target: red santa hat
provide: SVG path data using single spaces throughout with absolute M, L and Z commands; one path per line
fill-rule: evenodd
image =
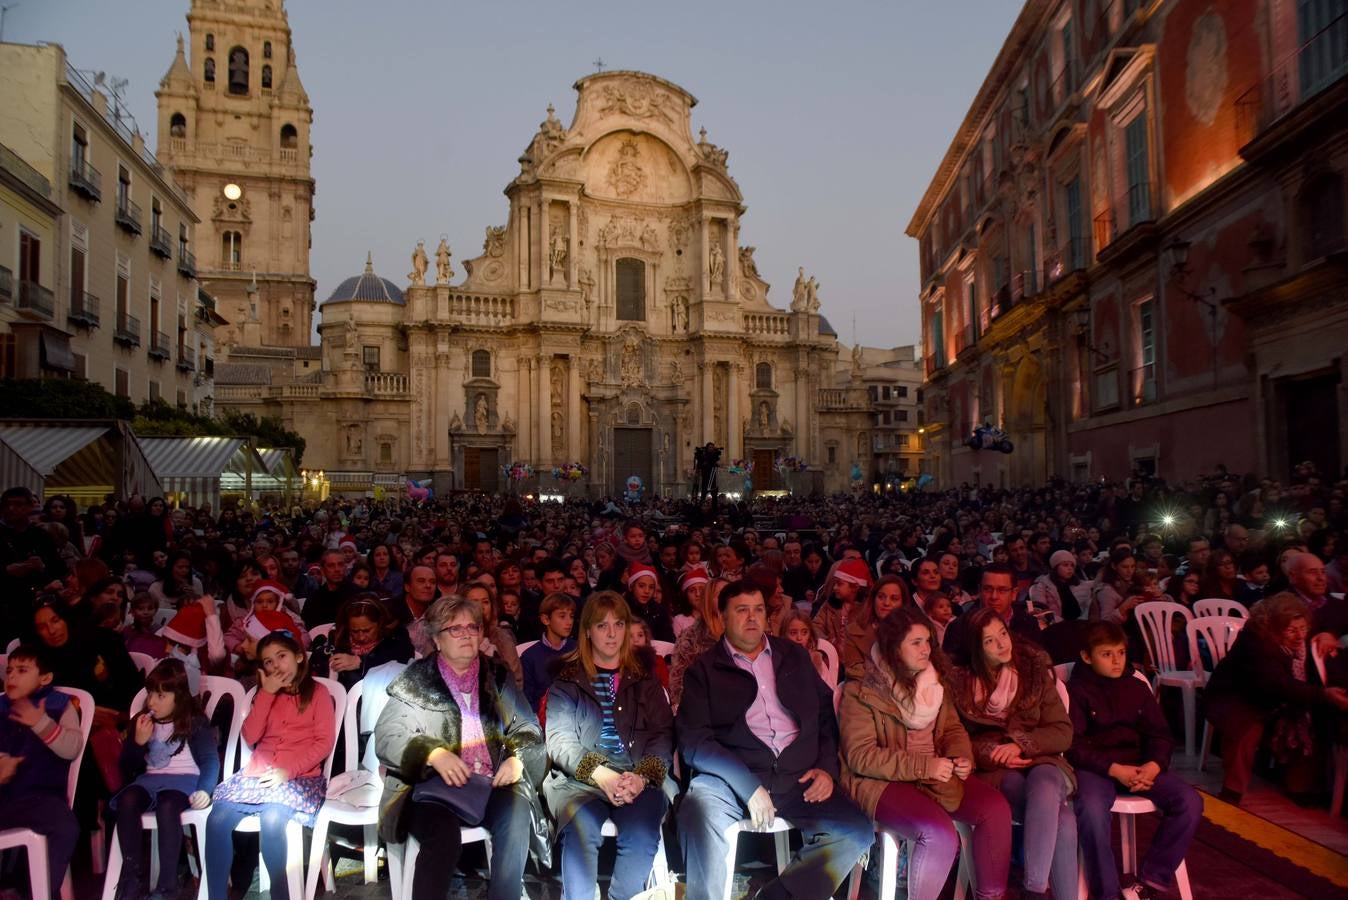
M 264 580 L 256 586 L 249 599 L 249 604 L 250 608 L 254 605 L 259 597 L 265 593 L 274 593 L 278 595 L 279 601 L 283 604 L 291 595 L 289 591 L 280 583 L 272 580 Z
M 341 549 L 349 545 L 353 551 L 358 551 L 358 546 L 356 541 L 350 537 L 344 537 L 339 541 L 338 549 Z
M 867 587 L 870 583 L 870 572 L 864 561 L 853 558 L 844 560 L 834 572 L 834 577 L 838 580 L 853 584 L 862 587 Z
M 689 568 L 684 574 L 680 582 L 681 589 L 685 591 L 694 586 L 708 584 L 710 580 L 709 573 L 706 567 L 699 565 Z
M 176 643 L 195 649 L 205 646 L 207 641 L 206 632 L 206 611 L 199 603 L 191 603 L 177 612 L 170 621 L 158 631 L 158 635 Z
M 626 584 L 630 588 L 639 578 L 648 577 L 656 581 L 657 575 L 655 569 L 651 566 L 639 563 L 633 563 L 627 571 L 626 578 Z
M 246 632 L 255 639 L 259 640 L 276 631 L 284 631 L 289 632 L 293 635 L 297 627 L 295 621 L 286 613 L 277 610 L 273 611 L 255 611 L 250 614 L 246 627 Z

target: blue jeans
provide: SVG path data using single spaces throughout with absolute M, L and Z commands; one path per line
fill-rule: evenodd
M 270 880 L 270 895 L 273 900 L 288 900 L 286 827 L 295 812 L 290 807 L 276 803 L 260 804 L 246 804 L 229 801 L 214 801 L 206 823 L 205 874 L 207 879 L 209 900 L 227 900 L 229 875 L 233 854 L 233 834 L 237 825 L 248 816 L 256 814 L 260 816 L 260 831 L 259 840 L 262 858 Z
M 1009 769 L 1002 773 L 1000 788 L 1010 805 L 1013 817 L 1023 825 L 1024 871 L 1023 887 L 1028 891 L 1044 892 L 1051 886 L 1054 897 L 1072 897 L 1077 890 L 1078 878 L 1077 834 L 1076 817 L 1069 797 L 1070 787 L 1066 775 L 1054 765 L 1044 764 L 1021 770 Z
M 802 834 L 803 846 L 783 873 L 760 890 L 759 898 L 829 898 L 874 840 L 873 823 L 848 798 L 836 783 L 830 798 L 818 803 L 806 803 L 803 798 L 805 786 L 797 784 L 791 792 L 772 795 L 778 816 L 789 821 Z M 724 830 L 747 815 L 747 811 L 724 780 L 702 773 L 694 778 L 678 810 L 678 828 L 687 871 L 698 875 L 687 884 L 687 900 L 721 900 L 725 882 L 727 845 Z
M 1202 816 L 1202 802 L 1197 791 L 1178 776 L 1165 772 L 1157 776 L 1152 789 L 1136 793 L 1154 802 L 1161 817 L 1161 822 L 1146 853 L 1140 860 L 1138 878 L 1152 887 L 1169 891 L 1175 888 L 1175 870 L 1185 857 Z M 1119 868 L 1113 852 L 1111 839 L 1112 819 L 1111 807 L 1123 788 L 1114 779 L 1078 769 L 1078 794 L 1075 802 L 1080 843 L 1092 894 L 1102 900 L 1112 900 L 1120 896 Z
M 617 853 L 608 892 L 608 900 L 627 900 L 644 889 L 659 842 L 660 830 L 667 804 L 662 790 L 647 787 L 631 805 L 615 806 L 598 797 L 579 809 L 561 832 L 561 873 L 564 897 L 591 898 L 597 880 L 599 850 L 603 840 L 601 829 L 606 819 L 612 819 L 616 827 Z
M 490 874 L 487 895 L 490 900 L 519 900 L 528 853 L 531 824 L 529 792 L 533 790 L 522 780 L 511 786 L 492 789 L 481 827 L 488 831 L 491 838 Z M 421 847 L 412 884 L 412 900 L 443 900 L 449 893 L 450 882 L 461 855 L 461 822 L 447 806 L 432 802 L 409 803 L 402 814 L 409 833 L 417 839 Z

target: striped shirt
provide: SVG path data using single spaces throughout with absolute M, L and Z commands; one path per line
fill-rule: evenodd
M 626 757 L 626 748 L 616 729 L 614 715 L 619 678 L 617 670 L 597 668 L 595 676 L 591 683 L 599 702 L 602 719 L 600 734 L 597 749 L 612 761 Z

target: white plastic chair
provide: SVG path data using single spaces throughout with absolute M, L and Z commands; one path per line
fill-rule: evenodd
M 308 631 L 309 640 L 312 644 L 319 636 L 330 637 L 331 633 L 335 627 L 335 623 L 329 623 L 316 626 Z
M 1196 691 L 1203 683 L 1201 672 L 1194 668 L 1182 669 L 1177 665 L 1172 627 L 1174 616 L 1183 617 L 1186 627 L 1194 617 L 1187 607 L 1174 602 L 1146 602 L 1135 607 L 1135 614 L 1149 654 L 1158 671 L 1157 687 L 1171 686 L 1179 688 L 1182 696 L 1185 732 L 1185 754 L 1192 757 L 1195 752 L 1195 725 Z
M 724 900 L 732 900 L 733 894 L 735 865 L 740 834 L 745 832 L 754 833 L 771 833 L 774 838 L 776 867 L 779 875 L 786 867 L 790 859 L 790 832 L 795 827 L 788 821 L 778 815 L 766 829 L 760 832 L 755 830 L 751 820 L 746 818 L 732 824 L 723 832 L 727 845 L 727 852 L 725 861 L 726 879 L 724 890 Z
M 288 820 L 286 831 L 287 853 L 286 871 L 289 897 L 302 898 L 304 886 L 303 827 L 295 818 Z M 315 681 L 323 685 L 327 690 L 334 707 L 334 714 L 338 721 L 322 769 L 325 779 L 330 777 L 336 745 L 341 729 L 340 721 L 344 713 L 346 700 L 346 690 L 337 680 L 325 677 L 315 677 Z M 260 833 L 260 818 L 254 814 L 243 819 L 235 829 L 236 833 Z M 251 758 L 252 748 L 244 741 L 240 741 L 239 768 L 244 769 Z M 259 863 L 259 889 L 264 893 L 269 892 L 270 884 L 266 866 Z M 198 900 L 208 900 L 207 876 L 204 863 L 198 889 Z M 205 828 L 198 831 L 198 848 L 200 859 L 205 860 Z M 258 689 L 252 688 L 246 696 L 246 705 L 250 707 Z
M 817 649 L 824 655 L 826 666 L 825 681 L 831 689 L 839 683 L 839 653 L 835 646 L 826 639 L 820 638 L 817 641 Z
M 881 843 L 880 870 L 880 883 L 876 900 L 895 900 L 897 892 L 897 876 L 899 845 L 902 839 L 887 830 L 876 828 Z M 960 852 L 956 877 L 954 898 L 961 900 L 972 885 L 972 860 L 971 833 L 967 826 L 956 824 L 960 842 Z M 848 887 L 847 900 L 858 900 L 864 875 L 864 868 L 860 861 L 853 867 Z
M 1157 811 L 1153 802 L 1144 797 L 1127 794 L 1117 795 L 1110 812 L 1120 817 L 1121 853 L 1120 858 L 1124 875 L 1133 874 L 1138 870 L 1137 851 L 1136 816 Z M 1177 888 L 1182 900 L 1194 900 L 1188 874 L 1186 861 L 1181 860 L 1175 871 Z M 1089 895 L 1084 857 L 1079 848 L 1079 899 L 1086 900 Z M 1134 671 L 1134 676 L 1152 689 L 1151 682 L 1140 672 Z
M 336 886 L 327 839 L 328 830 L 331 824 L 361 826 L 363 830 L 363 858 L 365 883 L 369 884 L 378 881 L 377 867 L 379 806 L 361 807 L 330 798 L 324 801 L 315 821 L 305 887 L 305 900 L 313 900 L 317 892 L 318 882 L 321 873 L 329 892 L 335 891 Z M 361 768 L 359 749 L 360 718 L 359 709 L 363 695 L 363 682 L 359 682 L 348 691 L 341 728 L 344 742 L 345 772 L 355 772 Z
M 157 665 L 159 661 L 148 654 L 132 651 L 128 654 L 142 675 L 147 675 Z
M 47 837 L 26 828 L 14 828 L 0 831 L 0 850 L 25 847 L 29 869 L 30 894 L 33 900 L 47 900 L 51 897 Z M 81 737 L 81 745 L 78 753 L 70 763 L 67 785 L 68 806 L 73 807 L 80 768 L 93 726 L 95 705 L 92 695 L 84 690 L 57 686 L 56 690 L 71 696 L 78 707 Z M 62 900 L 74 900 L 73 885 L 68 868 L 59 891 Z
M 1225 657 L 1247 620 L 1241 617 L 1210 614 L 1199 616 L 1188 623 L 1186 629 L 1191 655 L 1196 671 L 1201 671 L 1203 663 L 1199 650 L 1199 637 L 1201 636 L 1209 649 L 1213 668 Z M 1211 723 L 1204 722 L 1198 766 L 1200 772 L 1204 771 L 1211 740 Z M 1201 676 L 1203 683 L 1207 681 L 1207 673 L 1203 672 Z
M 516 645 L 517 654 L 521 657 L 523 656 L 524 652 L 539 642 L 536 640 L 530 640 Z
M 1248 609 L 1238 601 L 1221 598 L 1209 598 L 1195 601 L 1192 611 L 1196 617 L 1217 616 L 1229 616 L 1243 618 L 1248 618 L 1249 614 Z
M 245 691 L 242 685 L 233 679 L 217 676 L 203 676 L 202 689 L 207 698 L 204 711 L 207 718 L 212 720 L 222 700 L 228 696 L 232 702 L 231 720 L 224 745 L 224 756 L 221 772 L 221 780 L 234 773 L 237 762 L 241 730 L 246 713 Z M 101 900 L 113 900 L 124 862 L 119 842 L 114 827 Z M 177 860 L 164 861 L 159 858 L 158 841 L 152 835 L 157 828 L 157 817 L 152 811 L 142 815 L 141 825 L 144 830 L 152 833 L 149 884 L 157 883 L 159 867 L 164 864 L 176 866 Z M 200 810 L 189 808 L 183 811 L 180 818 L 185 836 L 196 835 L 196 846 L 202 847 L 205 824 L 210 811 L 208 806 Z M 133 716 L 144 707 L 147 694 L 143 687 L 132 701 L 129 713 Z
M 391 900 L 411 900 L 415 870 L 420 850 L 420 845 L 416 838 L 409 834 L 404 844 L 387 844 L 387 856 L 391 893 Z M 488 865 L 491 857 L 491 834 L 483 827 L 461 828 L 461 847 L 471 843 L 484 842 Z

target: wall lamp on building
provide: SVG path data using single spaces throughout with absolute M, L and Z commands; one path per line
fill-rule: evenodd
M 1216 300 L 1216 287 L 1209 287 L 1205 292 L 1196 292 L 1188 288 L 1185 283 L 1189 274 L 1188 260 L 1191 243 L 1176 236 L 1164 248 L 1170 267 L 1170 274 L 1173 286 L 1178 292 L 1207 310 L 1210 323 L 1210 353 L 1213 376 L 1213 388 L 1217 386 L 1218 374 L 1217 341 L 1217 317 L 1219 306 Z
M 1091 311 L 1089 307 L 1084 305 L 1072 311 L 1076 328 L 1075 335 L 1081 347 L 1103 360 L 1109 361 L 1110 357 L 1090 342 L 1090 333 Z

